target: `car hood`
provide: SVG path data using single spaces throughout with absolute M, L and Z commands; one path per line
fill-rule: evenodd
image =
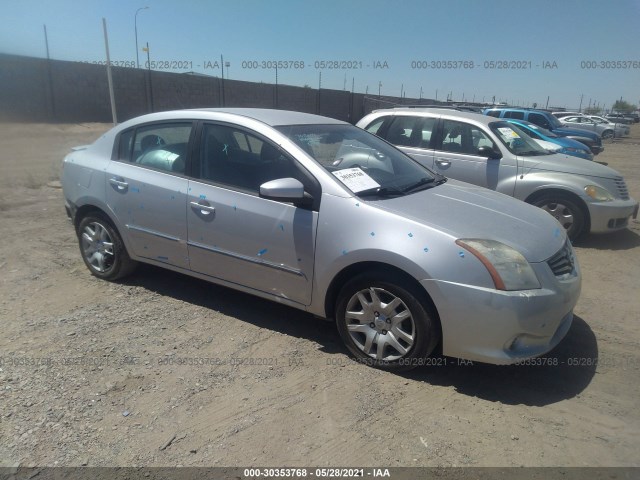
M 596 162 L 592 162 L 571 156 L 560 154 L 553 154 L 549 155 L 536 157 L 518 157 L 521 161 L 522 171 L 524 175 L 537 171 L 543 171 L 554 172 L 585 176 L 611 179 L 622 176 L 618 172 L 611 168 Z
M 566 128 L 562 127 L 562 128 L 553 129 L 553 133 L 560 135 L 571 136 L 580 136 L 591 139 L 596 141 L 599 139 L 599 135 L 596 134 L 587 130 L 579 129 Z
M 449 179 L 447 183 L 419 192 L 407 196 L 366 202 L 370 205 L 445 232 L 456 238 L 477 238 L 497 240 L 517 250 L 530 262 L 539 262 L 547 260 L 562 247 L 566 239 L 565 231 L 555 219 L 545 211 L 503 194 L 477 186 Z
M 553 142 L 557 143 L 562 146 L 567 147 L 579 149 L 589 152 L 589 147 L 578 141 L 567 137 L 562 137 L 560 136 L 556 138 L 553 138 Z

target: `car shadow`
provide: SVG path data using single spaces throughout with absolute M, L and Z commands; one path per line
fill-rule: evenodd
M 330 353 L 345 353 L 347 348 L 344 348 L 333 323 L 321 320 L 313 315 L 297 309 L 252 295 L 158 267 L 141 264 L 135 274 L 118 282 L 125 285 L 142 287 L 149 291 L 194 305 L 206 308 L 257 326 L 291 336 L 315 341 L 323 346 L 323 351 Z
M 525 361 L 520 365 L 499 366 L 473 362 L 467 362 L 448 357 L 436 356 L 433 363 L 440 366 L 426 367 L 409 372 L 404 376 L 431 385 L 453 386 L 459 393 L 509 405 L 522 404 L 530 406 L 543 406 L 578 396 L 589 385 L 596 372 L 598 353 L 598 347 L 596 337 L 586 322 L 575 315 L 572 325 L 566 336 L 555 349 L 541 357 Z
M 535 359 L 528 365 L 497 366 L 475 362 L 466 362 L 437 354 L 429 359 L 431 366 L 424 366 L 398 375 L 430 385 L 453 386 L 459 393 L 505 404 L 522 404 L 534 406 L 547 405 L 579 395 L 589 384 L 595 374 L 598 349 L 596 337 L 586 322 L 576 316 L 566 337 L 555 349 L 539 359 Z M 281 304 L 164 269 L 142 264 L 136 274 L 122 281 L 123 285 L 138 286 L 161 295 L 216 311 L 256 326 L 291 336 L 317 342 L 324 353 L 344 355 L 348 353 L 339 336 L 334 323 L 321 320 L 312 315 Z
M 640 246 L 640 236 L 635 231 L 628 229 L 622 230 L 605 234 L 591 234 L 575 242 L 574 246 L 581 248 L 587 248 L 599 250 L 628 250 Z M 638 222 L 632 221 L 631 227 L 638 225 Z

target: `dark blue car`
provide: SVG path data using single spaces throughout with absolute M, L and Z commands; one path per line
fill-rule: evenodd
M 580 142 L 567 137 L 563 137 L 555 134 L 546 129 L 524 120 L 519 120 L 509 119 L 508 122 L 513 123 L 517 125 L 534 139 L 549 142 L 558 145 L 560 148 L 555 152 L 582 158 L 588 160 L 593 160 L 593 155 L 589 148 L 584 144 Z

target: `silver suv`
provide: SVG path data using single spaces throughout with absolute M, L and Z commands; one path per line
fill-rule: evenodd
M 396 108 L 375 111 L 360 120 L 356 125 L 383 138 L 439 174 L 498 191 L 542 208 L 555 217 L 566 229 L 570 238 L 574 240 L 587 233 L 609 232 L 626 228 L 630 217 L 637 218 L 638 203 L 629 196 L 623 177 L 613 169 L 597 163 L 549 152 L 541 147 L 523 130 L 516 125 L 491 117 L 448 109 Z

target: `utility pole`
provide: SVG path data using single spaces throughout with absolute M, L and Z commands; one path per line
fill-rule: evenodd
M 117 126 L 117 118 L 115 101 L 111 69 L 108 38 L 106 20 L 103 16 L 102 20 L 104 35 L 106 55 L 107 67 L 107 76 L 111 107 L 113 124 Z
M 580 104 L 579 109 L 579 113 L 581 113 L 581 108 L 583 100 L 584 95 L 582 94 L 581 93 Z

